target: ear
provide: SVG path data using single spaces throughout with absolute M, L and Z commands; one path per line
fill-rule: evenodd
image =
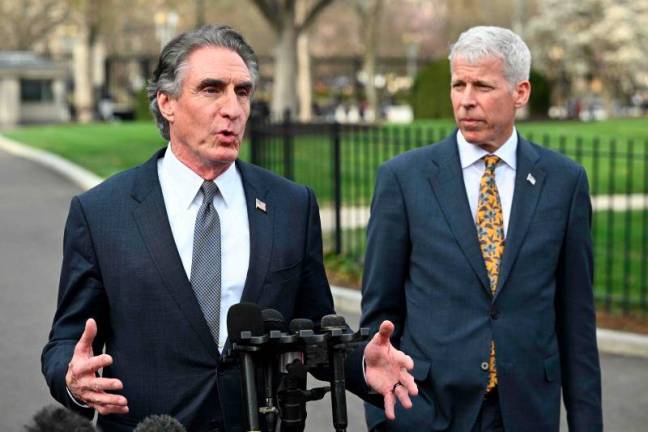
M 521 81 L 517 83 L 514 91 L 514 105 L 516 109 L 518 109 L 526 105 L 529 99 L 531 92 L 531 85 L 530 81 L 526 80 L 525 81 Z
M 175 109 L 175 99 L 174 99 L 166 93 L 158 91 L 156 97 L 158 106 L 160 112 L 163 116 L 169 123 L 173 123 L 174 119 Z

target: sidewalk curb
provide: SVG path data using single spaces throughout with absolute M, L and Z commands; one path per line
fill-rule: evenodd
M 85 190 L 89 189 L 100 183 L 102 179 L 93 173 L 61 157 L 48 152 L 23 145 L 0 135 L 0 149 L 13 155 L 34 161 L 62 175 Z M 648 358 L 648 336 L 626 332 L 598 328 L 597 333 L 597 338 L 599 350 L 604 353 L 624 355 L 637 357 Z M 357 290 L 342 287 L 332 286 L 331 289 L 337 311 L 345 313 L 360 313 L 361 293 Z
M 627 332 L 597 328 L 597 339 L 599 351 L 608 354 L 613 354 L 644 358 L 648 358 L 648 336 L 644 335 Z M 331 286 L 331 290 L 333 295 L 336 310 L 342 313 L 359 313 L 361 309 L 361 293 L 357 290 L 335 286 Z
M 85 190 L 90 189 L 104 180 L 91 172 L 59 156 L 46 151 L 26 146 L 0 135 L 0 149 L 5 151 L 10 154 L 36 162 L 48 168 L 65 177 Z

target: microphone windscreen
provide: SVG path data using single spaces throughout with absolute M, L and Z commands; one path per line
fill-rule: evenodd
M 36 413 L 30 425 L 25 426 L 26 432 L 97 432 L 97 430 L 89 420 L 74 412 L 65 408 L 52 405 L 48 405 Z
M 145 418 L 139 423 L 137 425 L 133 432 L 187 432 L 184 426 L 176 419 L 168 415 L 152 415 Z
M 321 320 L 320 327 L 324 329 L 327 328 L 345 328 L 346 324 L 345 320 L 343 316 L 332 314 L 323 316 Z
M 296 333 L 301 330 L 312 330 L 313 328 L 313 323 L 310 319 L 300 318 L 296 318 L 292 320 L 291 319 L 289 326 L 290 332 L 292 333 Z
M 286 332 L 287 328 L 284 317 L 280 312 L 274 309 L 265 309 L 261 311 L 264 324 L 264 329 L 266 333 L 269 333 L 270 331 L 277 330 L 281 332 Z
M 245 331 L 249 331 L 252 336 L 260 336 L 264 334 L 264 325 L 261 310 L 257 304 L 242 302 L 231 306 L 228 311 L 227 318 L 228 337 L 233 341 L 240 341 L 241 337 L 241 332 Z

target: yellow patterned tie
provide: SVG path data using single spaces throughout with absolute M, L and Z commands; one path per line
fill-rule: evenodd
M 499 273 L 501 258 L 503 254 L 505 245 L 503 215 L 501 203 L 495 179 L 495 168 L 500 159 L 494 155 L 484 156 L 485 170 L 480 182 L 480 190 L 477 211 L 477 221 L 478 239 L 489 278 L 491 293 L 495 294 Z M 497 384 L 497 375 L 495 361 L 495 344 L 492 340 L 489 362 L 489 380 L 486 392 L 492 390 Z

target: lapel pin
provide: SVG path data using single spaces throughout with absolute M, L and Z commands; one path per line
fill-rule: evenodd
M 526 179 L 531 185 L 535 185 L 536 181 L 536 180 L 531 173 L 529 173 Z
M 267 213 L 267 207 L 265 202 L 260 200 L 257 197 L 255 203 L 256 208 L 264 213 Z

